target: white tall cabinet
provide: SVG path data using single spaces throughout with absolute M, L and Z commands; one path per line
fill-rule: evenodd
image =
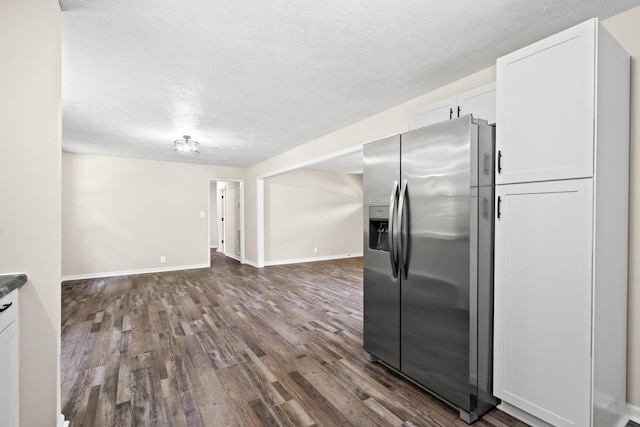
M 613 426 L 622 421 L 626 413 L 626 331 L 629 117 L 630 69 L 629 54 L 593 19 L 498 59 L 497 64 L 497 89 L 495 295 L 494 394 L 502 400 L 503 409 L 533 424 L 561 426 Z

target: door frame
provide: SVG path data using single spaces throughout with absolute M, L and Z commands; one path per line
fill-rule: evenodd
M 207 246 L 206 251 L 209 267 L 211 266 L 210 256 L 211 238 L 211 184 L 218 182 L 234 182 L 239 183 L 240 218 L 239 225 L 241 235 L 240 244 L 240 257 L 239 261 L 244 264 L 246 263 L 245 252 L 245 202 L 244 179 L 217 177 L 216 178 L 207 178 Z M 216 198 L 218 193 L 216 192 Z
M 218 228 L 218 248 L 217 252 L 225 252 L 226 229 L 225 225 L 224 220 L 226 216 L 226 187 L 219 189 L 217 185 L 219 181 L 216 181 L 216 191 L 217 197 L 216 201 L 217 205 L 217 217 L 216 224 Z

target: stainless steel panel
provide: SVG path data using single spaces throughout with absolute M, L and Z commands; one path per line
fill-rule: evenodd
M 472 334 L 476 334 L 476 371 L 475 395 L 477 399 L 477 413 L 481 415 L 487 412 L 497 405 L 498 399 L 493 396 L 493 325 L 494 275 L 493 271 L 494 255 L 494 171 L 495 126 L 489 126 L 483 121 L 479 121 L 478 132 L 478 170 L 479 178 L 477 228 L 477 282 L 476 327 L 472 327 Z
M 471 155 L 471 159 L 475 160 L 470 162 L 470 187 L 477 187 L 479 184 L 479 179 L 478 175 L 479 169 L 479 163 L 474 159 L 478 159 L 479 151 L 478 142 L 478 126 L 471 125 L 469 130 L 470 134 L 470 141 L 474 141 L 470 145 Z M 469 117 L 470 122 L 474 121 L 471 115 L 463 117 Z
M 391 195 L 394 190 L 394 183 L 399 180 L 400 160 L 400 136 L 395 136 L 367 144 L 364 147 L 364 256 L 364 348 L 368 352 L 396 369 L 400 369 L 400 279 L 393 276 L 390 253 L 369 248 L 370 237 L 369 210 L 370 206 L 390 206 Z
M 494 252 L 494 186 L 481 186 L 479 190 L 478 241 L 478 261 L 477 348 L 477 381 L 478 413 L 482 414 L 488 411 L 499 402 L 492 394 L 493 385 L 493 326 L 494 274 L 493 270 Z
M 494 185 L 494 161 L 495 127 L 486 125 L 482 125 L 478 127 L 479 131 L 478 151 L 479 171 L 479 185 L 481 186 Z
M 470 253 L 469 292 L 469 347 L 470 351 L 469 356 L 469 390 L 471 402 L 477 401 L 478 363 L 479 356 L 477 351 L 478 345 L 478 335 L 477 331 L 478 325 L 478 276 L 479 260 L 477 255 L 479 248 L 478 227 L 479 229 L 478 218 L 480 208 L 478 204 L 478 187 L 472 187 L 470 197 Z M 478 158 L 472 154 L 472 159 Z M 471 410 L 476 408 L 472 405 Z M 472 140 L 472 146 L 475 145 Z
M 402 134 L 402 180 L 407 180 L 407 198 L 405 203 L 409 218 L 406 240 L 408 248 L 403 254 L 407 268 L 407 278 L 403 281 L 401 291 L 402 308 L 401 319 L 401 368 L 403 373 L 465 411 L 471 411 L 473 406 L 470 391 L 470 260 L 471 146 L 471 134 L 473 127 L 469 116 Z

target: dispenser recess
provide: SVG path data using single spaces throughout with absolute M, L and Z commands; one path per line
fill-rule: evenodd
M 389 252 L 389 241 L 388 237 L 389 229 L 389 221 L 388 217 L 389 213 L 389 206 L 369 206 L 369 248 L 371 249 Z

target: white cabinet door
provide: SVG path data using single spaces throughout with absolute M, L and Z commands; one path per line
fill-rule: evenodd
M 17 290 L 0 299 L 0 308 L 2 308 L 7 304 L 11 304 L 7 309 L 0 314 L 0 425 L 8 427 L 18 427 L 18 383 L 19 379 L 18 374 L 18 345 L 17 296 Z
M 592 178 L 551 182 L 504 185 L 496 187 L 495 300 L 494 394 L 504 401 L 556 426 L 571 426 L 582 427 L 590 425 L 591 356 L 592 234 Z
M 461 94 L 455 97 L 451 97 L 435 103 L 428 105 L 417 110 L 412 113 L 410 129 L 415 129 L 470 114 L 477 118 L 485 120 L 490 124 L 496 123 L 496 86 L 495 82 Z
M 458 116 L 462 116 L 467 114 L 471 114 L 476 118 L 485 120 L 490 124 L 496 124 L 496 85 L 495 82 L 457 96 L 458 110 Z
M 411 130 L 448 120 L 455 116 L 457 107 L 456 101 L 456 97 L 452 97 L 423 107 L 413 112 L 411 119 Z
M 497 159 L 496 184 L 587 177 L 593 176 L 595 85 L 595 45 L 597 21 L 591 20 L 503 57 L 497 60 L 497 135 L 496 146 Z

